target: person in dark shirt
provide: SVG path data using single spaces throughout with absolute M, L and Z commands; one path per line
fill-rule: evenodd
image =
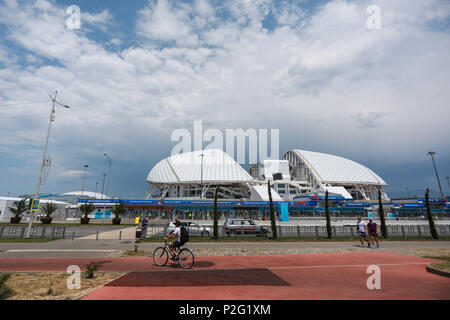
M 378 235 L 378 227 L 376 223 L 371 219 L 369 219 L 369 223 L 367 225 L 368 232 L 370 236 L 370 239 L 372 243 L 372 247 L 374 248 L 375 246 L 374 241 L 376 242 L 377 246 L 377 248 L 379 248 Z

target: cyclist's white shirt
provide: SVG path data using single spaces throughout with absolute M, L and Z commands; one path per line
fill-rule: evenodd
M 180 227 L 176 227 L 174 231 L 173 230 L 173 234 L 177 235 L 177 240 L 180 240 L 181 238 L 181 231 Z

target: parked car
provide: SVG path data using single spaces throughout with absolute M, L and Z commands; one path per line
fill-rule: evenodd
M 239 235 L 243 234 L 261 236 L 268 236 L 270 232 L 270 228 L 266 226 L 260 226 L 256 225 L 254 221 L 250 219 L 235 219 L 231 218 L 227 219 L 223 226 L 224 235 L 225 234 L 228 236 L 235 235 Z
M 188 231 L 189 232 L 189 236 L 196 236 L 211 237 L 213 234 L 213 228 L 211 227 L 199 225 L 199 224 L 192 222 L 188 221 L 190 222 L 181 222 L 181 226 L 185 227 Z M 169 222 L 166 226 L 164 232 L 165 236 L 169 235 L 174 231 L 175 227 L 175 222 Z

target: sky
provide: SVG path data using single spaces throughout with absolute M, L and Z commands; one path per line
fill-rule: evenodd
M 0 195 L 30 194 L 35 190 L 51 107 L 49 95 L 58 91 L 57 100 L 71 109 L 57 106 L 48 147 L 51 166 L 40 192 L 66 192 L 81 190 L 84 164 L 88 164 L 85 190 L 101 191 L 103 173 L 109 172 L 105 153 L 112 158 L 110 195 L 141 198 L 145 195 L 147 174 L 158 161 L 169 156 L 176 142 L 170 140 L 174 129 L 193 130 L 194 121 L 202 121 L 205 129 L 279 129 L 279 158 L 293 148 L 334 154 L 354 160 L 370 168 L 386 181 L 388 193 L 422 192 L 427 186 L 437 193 L 438 185 L 428 150 L 436 152 L 435 159 L 444 192 L 450 193 L 446 177 L 450 176 L 450 25 L 450 2 L 446 0 L 293 1 L 245 0 L 196 0 L 184 1 L 156 0 L 110 1 L 0 0 Z M 67 7 L 77 5 L 81 13 L 80 29 L 69 28 Z M 380 9 L 380 28 L 368 28 L 367 21 L 371 15 L 367 10 L 373 4 Z

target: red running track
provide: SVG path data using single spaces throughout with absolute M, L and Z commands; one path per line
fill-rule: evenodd
M 450 279 L 426 272 L 426 264 L 433 260 L 385 252 L 364 252 L 362 253 L 340 253 L 244 256 L 198 257 L 192 270 L 181 270 L 174 262 L 164 267 L 155 266 L 151 258 L 141 257 L 113 258 L 0 258 L 0 271 L 24 272 L 63 271 L 70 265 L 78 265 L 83 271 L 90 262 L 101 263 L 100 271 L 129 272 L 122 277 L 82 298 L 87 300 L 116 299 L 162 300 L 166 299 L 195 300 L 231 299 L 235 300 L 324 299 L 450 299 Z M 381 270 L 381 289 L 369 290 L 366 285 L 369 275 L 366 268 L 370 265 L 378 265 Z

